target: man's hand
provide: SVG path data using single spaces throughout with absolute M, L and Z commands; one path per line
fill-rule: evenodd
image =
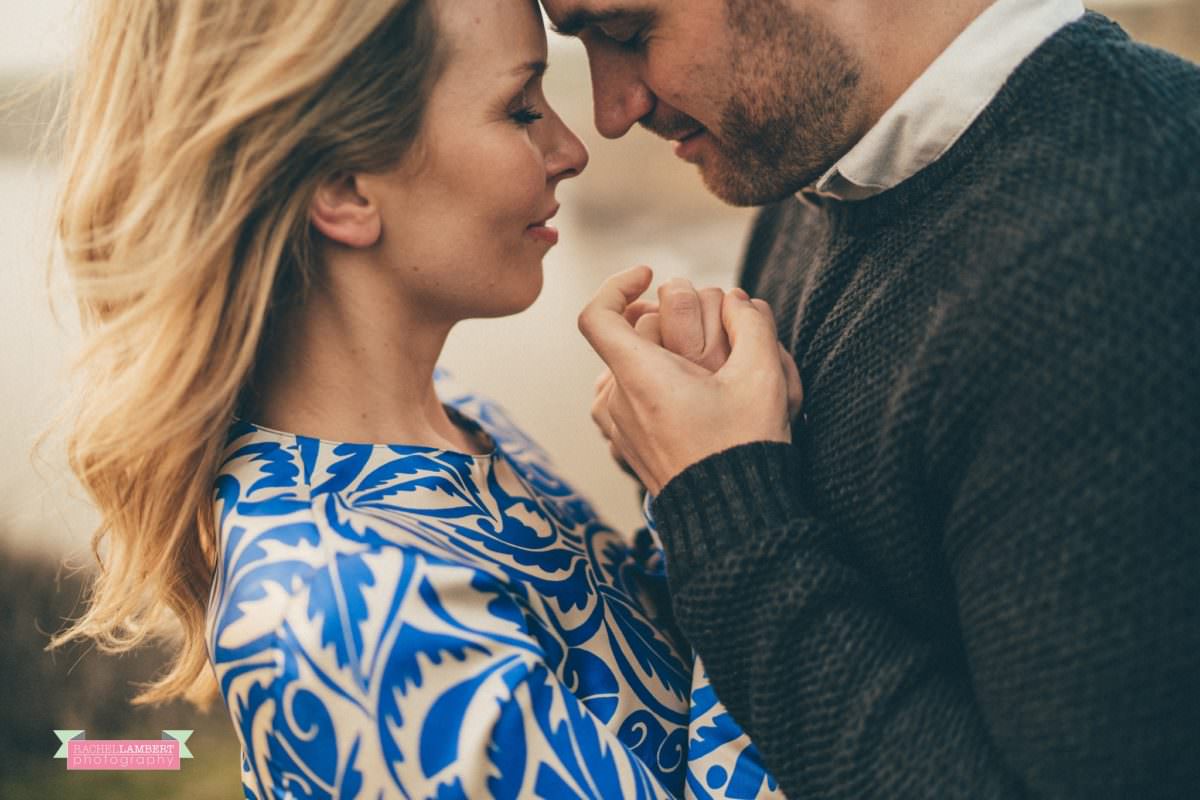
M 755 441 L 790 441 L 790 423 L 801 402 L 801 388 L 794 362 L 777 342 L 772 313 L 763 301 L 751 301 L 740 289 L 723 295 L 718 318 L 714 290 L 695 291 L 685 282 L 670 282 L 660 289 L 658 309 L 637 299 L 648 287 L 652 274 L 648 267 L 639 267 L 610 278 L 579 316 L 580 330 L 612 371 L 599 379 L 592 417 L 605 433 L 615 457 L 629 465 L 648 490 L 656 494 L 672 478 L 693 463 L 729 447 Z M 674 352 L 676 348 L 692 356 L 698 363 Z M 718 335 L 715 323 L 719 318 L 723 335 Z
M 718 288 L 694 289 L 690 282 L 676 277 L 659 286 L 657 302 L 638 300 L 627 307 L 623 316 L 646 341 L 662 346 L 713 372 L 724 364 L 730 352 L 729 341 L 722 324 L 721 309 L 725 292 Z M 634 478 L 638 478 L 610 437 L 612 426 L 608 410 L 613 383 L 612 371 L 605 368 L 596 380 L 591 416 L 598 430 L 609 446 L 611 456 L 621 469 Z

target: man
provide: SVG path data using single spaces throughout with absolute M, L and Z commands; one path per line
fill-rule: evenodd
M 779 328 L 738 290 L 720 308 L 733 352 L 713 373 L 637 335 L 630 305 L 651 281 L 644 267 L 613 277 L 580 316 L 580 328 L 612 370 L 596 412 L 613 444 L 654 496 L 652 511 L 665 545 L 677 617 L 720 694 L 790 796 L 1198 796 L 1200 785 L 1200 417 L 1200 233 L 1200 69 L 1129 40 L 1118 27 L 1072 0 L 563 0 L 543 0 L 552 23 L 586 45 L 593 77 L 596 127 L 617 138 L 637 123 L 675 142 L 675 154 L 697 165 L 709 190 L 732 204 L 766 204 L 751 237 L 741 286 L 771 303 Z M 700 350 L 706 334 L 701 296 L 675 283 L 658 325 Z M 804 413 L 791 425 L 776 335 L 800 367 Z

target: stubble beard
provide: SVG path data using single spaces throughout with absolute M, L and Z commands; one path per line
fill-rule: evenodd
M 833 31 L 811 13 L 798 12 L 778 0 L 726 0 L 732 50 L 728 75 L 732 76 L 718 134 L 712 137 L 713 153 L 701 166 L 704 181 L 711 192 L 732 205 L 747 206 L 769 204 L 803 189 L 823 174 L 850 146 L 849 110 L 861 81 L 861 71 L 852 54 Z

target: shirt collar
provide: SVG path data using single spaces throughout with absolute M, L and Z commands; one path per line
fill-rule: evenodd
M 1019 64 L 1059 29 L 1085 14 L 1081 0 L 997 0 L 974 20 L 925 70 L 874 125 L 841 159 L 801 194 L 816 194 L 842 200 L 861 200 L 892 188 L 943 156 L 990 103 Z

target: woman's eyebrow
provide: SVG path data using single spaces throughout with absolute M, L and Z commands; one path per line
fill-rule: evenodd
M 548 63 L 544 60 L 540 59 L 535 59 L 520 65 L 512 70 L 510 74 L 516 76 L 525 74 L 529 74 L 531 80 L 542 77 L 545 73 L 548 67 Z

